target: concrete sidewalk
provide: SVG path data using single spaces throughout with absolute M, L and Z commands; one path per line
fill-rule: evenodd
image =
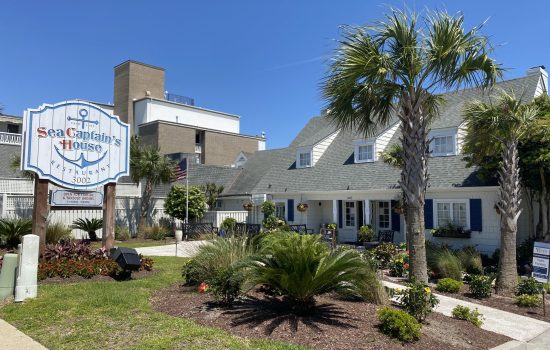
M 47 348 L 43 346 L 8 323 L 0 318 L 0 350 L 16 350 L 47 350 Z
M 169 245 L 146 247 L 136 248 L 137 252 L 146 256 L 176 256 L 176 244 L 169 244 Z M 206 244 L 207 241 L 185 241 L 177 243 L 177 257 L 193 257 L 197 253 L 199 246 Z
M 550 349 L 550 323 L 536 319 L 504 311 L 478 304 L 438 294 L 434 294 L 439 298 L 440 302 L 435 311 L 443 314 L 447 316 L 452 316 L 452 309 L 458 305 L 468 306 L 471 310 L 477 308 L 484 318 L 484 322 L 481 328 L 510 337 L 515 341 L 506 343 L 494 349 L 504 350 L 507 349 Z M 383 281 L 384 285 L 392 289 L 399 288 L 404 289 L 403 285 L 398 284 L 386 281 Z M 512 347 L 501 347 L 507 345 Z M 529 347 L 520 347 L 522 346 L 531 346 Z

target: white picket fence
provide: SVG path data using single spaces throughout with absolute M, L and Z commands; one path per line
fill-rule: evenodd
M 248 211 L 210 211 L 205 213 L 205 215 L 200 222 L 212 222 L 213 226 L 219 228 L 223 221 L 227 218 L 234 218 L 237 222 L 242 223 L 248 223 Z

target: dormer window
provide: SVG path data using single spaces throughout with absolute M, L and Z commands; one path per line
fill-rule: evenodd
M 442 131 L 434 132 L 429 136 L 432 140 L 430 144 L 430 149 L 432 156 L 447 156 L 456 155 L 456 130 L 449 130 L 447 131 Z
M 311 167 L 311 152 L 300 152 L 299 155 L 298 164 L 300 168 Z
M 374 141 L 360 140 L 354 140 L 355 148 L 354 152 L 355 156 L 355 163 L 374 162 L 375 160 L 375 145 Z

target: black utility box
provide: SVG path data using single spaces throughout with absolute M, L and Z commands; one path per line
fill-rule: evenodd
M 135 271 L 139 270 L 141 264 L 139 255 L 137 251 L 132 248 L 119 247 L 115 249 L 114 248 L 111 254 L 111 258 L 118 263 L 120 267 L 124 270 Z

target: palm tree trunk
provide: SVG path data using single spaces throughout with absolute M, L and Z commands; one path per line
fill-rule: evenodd
M 427 121 L 419 107 L 421 103 L 417 101 L 414 107 L 410 101 L 415 99 L 405 99 L 401 119 L 403 158 L 403 164 L 400 183 L 407 204 L 406 217 L 407 234 L 409 246 L 409 279 L 426 283 L 428 279 L 427 270 L 425 239 L 424 204 L 426 187 L 428 179 L 427 166 L 428 134 Z
M 542 224 L 541 231 L 541 237 L 546 239 L 546 237 L 549 233 L 548 217 L 547 192 L 547 187 L 544 169 L 540 166 L 539 170 L 541 181 L 541 187 L 542 189 L 540 197 L 540 202 L 541 220 Z
M 502 157 L 503 163 L 501 170 L 499 172 L 499 200 L 497 204 L 500 211 L 501 235 L 500 255 L 496 287 L 499 294 L 512 294 L 517 285 L 516 237 L 517 235 L 517 222 L 521 212 L 520 204 L 521 202 L 520 194 L 519 169 L 519 159 L 517 149 L 517 141 L 505 141 Z
M 152 195 L 152 185 L 150 181 L 146 181 L 142 197 L 140 215 L 139 229 L 138 231 L 142 229 L 143 227 L 147 226 L 148 221 L 147 219 L 149 211 L 150 203 Z

